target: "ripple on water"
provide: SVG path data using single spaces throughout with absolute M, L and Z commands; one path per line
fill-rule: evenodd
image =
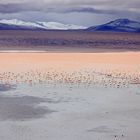
M 16 97 L 12 97 L 4 96 L 0 95 L 0 120 L 3 121 L 9 120 L 14 121 L 25 121 L 35 119 L 41 118 L 45 116 L 46 114 L 50 114 L 50 113 L 54 112 L 54 111 L 46 107 L 39 106 L 39 104 L 49 101 L 50 103 L 50 100 L 48 99 L 44 99 L 36 97 L 30 96 Z

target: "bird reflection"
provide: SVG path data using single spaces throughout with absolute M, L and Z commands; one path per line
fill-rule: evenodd
M 107 70 L 109 71 L 101 70 L 100 72 L 94 69 L 85 70 L 75 71 L 67 72 L 69 71 L 60 71 L 53 69 L 49 70 L 42 70 L 44 71 L 38 70 L 33 70 L 26 72 L 22 73 L 6 72 L 0 73 L 0 83 L 9 85 L 12 84 L 16 84 L 25 83 L 30 85 L 39 84 L 46 84 L 44 83 L 53 84 L 69 84 L 70 86 L 75 85 L 83 85 L 88 87 L 91 86 L 100 86 L 105 88 L 109 87 L 118 88 L 126 88 L 130 86 L 131 85 L 140 85 L 140 73 L 130 73 L 125 71 L 113 70 Z

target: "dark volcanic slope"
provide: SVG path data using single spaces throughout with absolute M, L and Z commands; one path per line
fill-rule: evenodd
M 52 51 L 57 49 L 58 51 L 62 49 L 64 50 L 62 51 L 67 51 L 67 48 L 72 49 L 80 49 L 78 50 L 87 49 L 104 49 L 123 50 L 121 49 L 128 50 L 140 50 L 140 34 L 120 33 L 94 33 L 78 31 L 17 31 L 11 30 L 7 31 L 3 30 L 4 31 L 0 31 L 0 49 L 3 50 L 50 50 Z
M 118 19 L 114 21 L 112 21 L 110 22 L 102 25 L 90 27 L 91 28 L 85 29 L 88 31 L 101 31 L 116 32 L 127 32 L 140 33 L 140 22 L 134 21 L 127 19 Z

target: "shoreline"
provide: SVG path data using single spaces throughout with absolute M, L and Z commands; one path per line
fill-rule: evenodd
M 19 49 L 15 50 L 0 50 L 0 54 L 3 53 L 94 53 L 92 54 L 97 53 L 132 53 L 130 52 L 135 53 L 139 53 L 140 51 L 140 50 L 136 50 L 120 49 L 94 49 L 94 48 L 92 49 L 88 48 L 90 49 L 84 48 L 86 49 L 82 49 L 78 48 L 80 49 L 74 48 L 76 49 L 65 49 L 61 50 L 63 49 L 58 50 L 60 49 L 54 50 L 56 49 L 52 50 L 19 50 L 21 49 L 17 50 Z

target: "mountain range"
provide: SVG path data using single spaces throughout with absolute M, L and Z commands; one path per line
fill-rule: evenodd
M 0 30 L 79 30 L 79 29 L 84 31 L 95 32 L 135 32 L 140 33 L 140 22 L 134 21 L 127 19 L 118 19 L 105 24 L 94 26 L 88 27 L 75 25 L 73 24 L 64 24 L 56 22 L 29 22 L 16 19 L 8 20 L 3 19 L 1 20 L 0 21 Z
M 23 29 L 38 30 L 54 30 L 52 29 L 59 30 L 71 30 L 82 29 L 86 29 L 87 27 L 75 25 L 73 24 L 64 24 L 56 22 L 29 22 L 16 19 L 8 20 L 2 19 L 4 20 L 0 20 L 0 29 L 6 30 L 10 29 L 8 30 L 12 29 L 14 30 Z

